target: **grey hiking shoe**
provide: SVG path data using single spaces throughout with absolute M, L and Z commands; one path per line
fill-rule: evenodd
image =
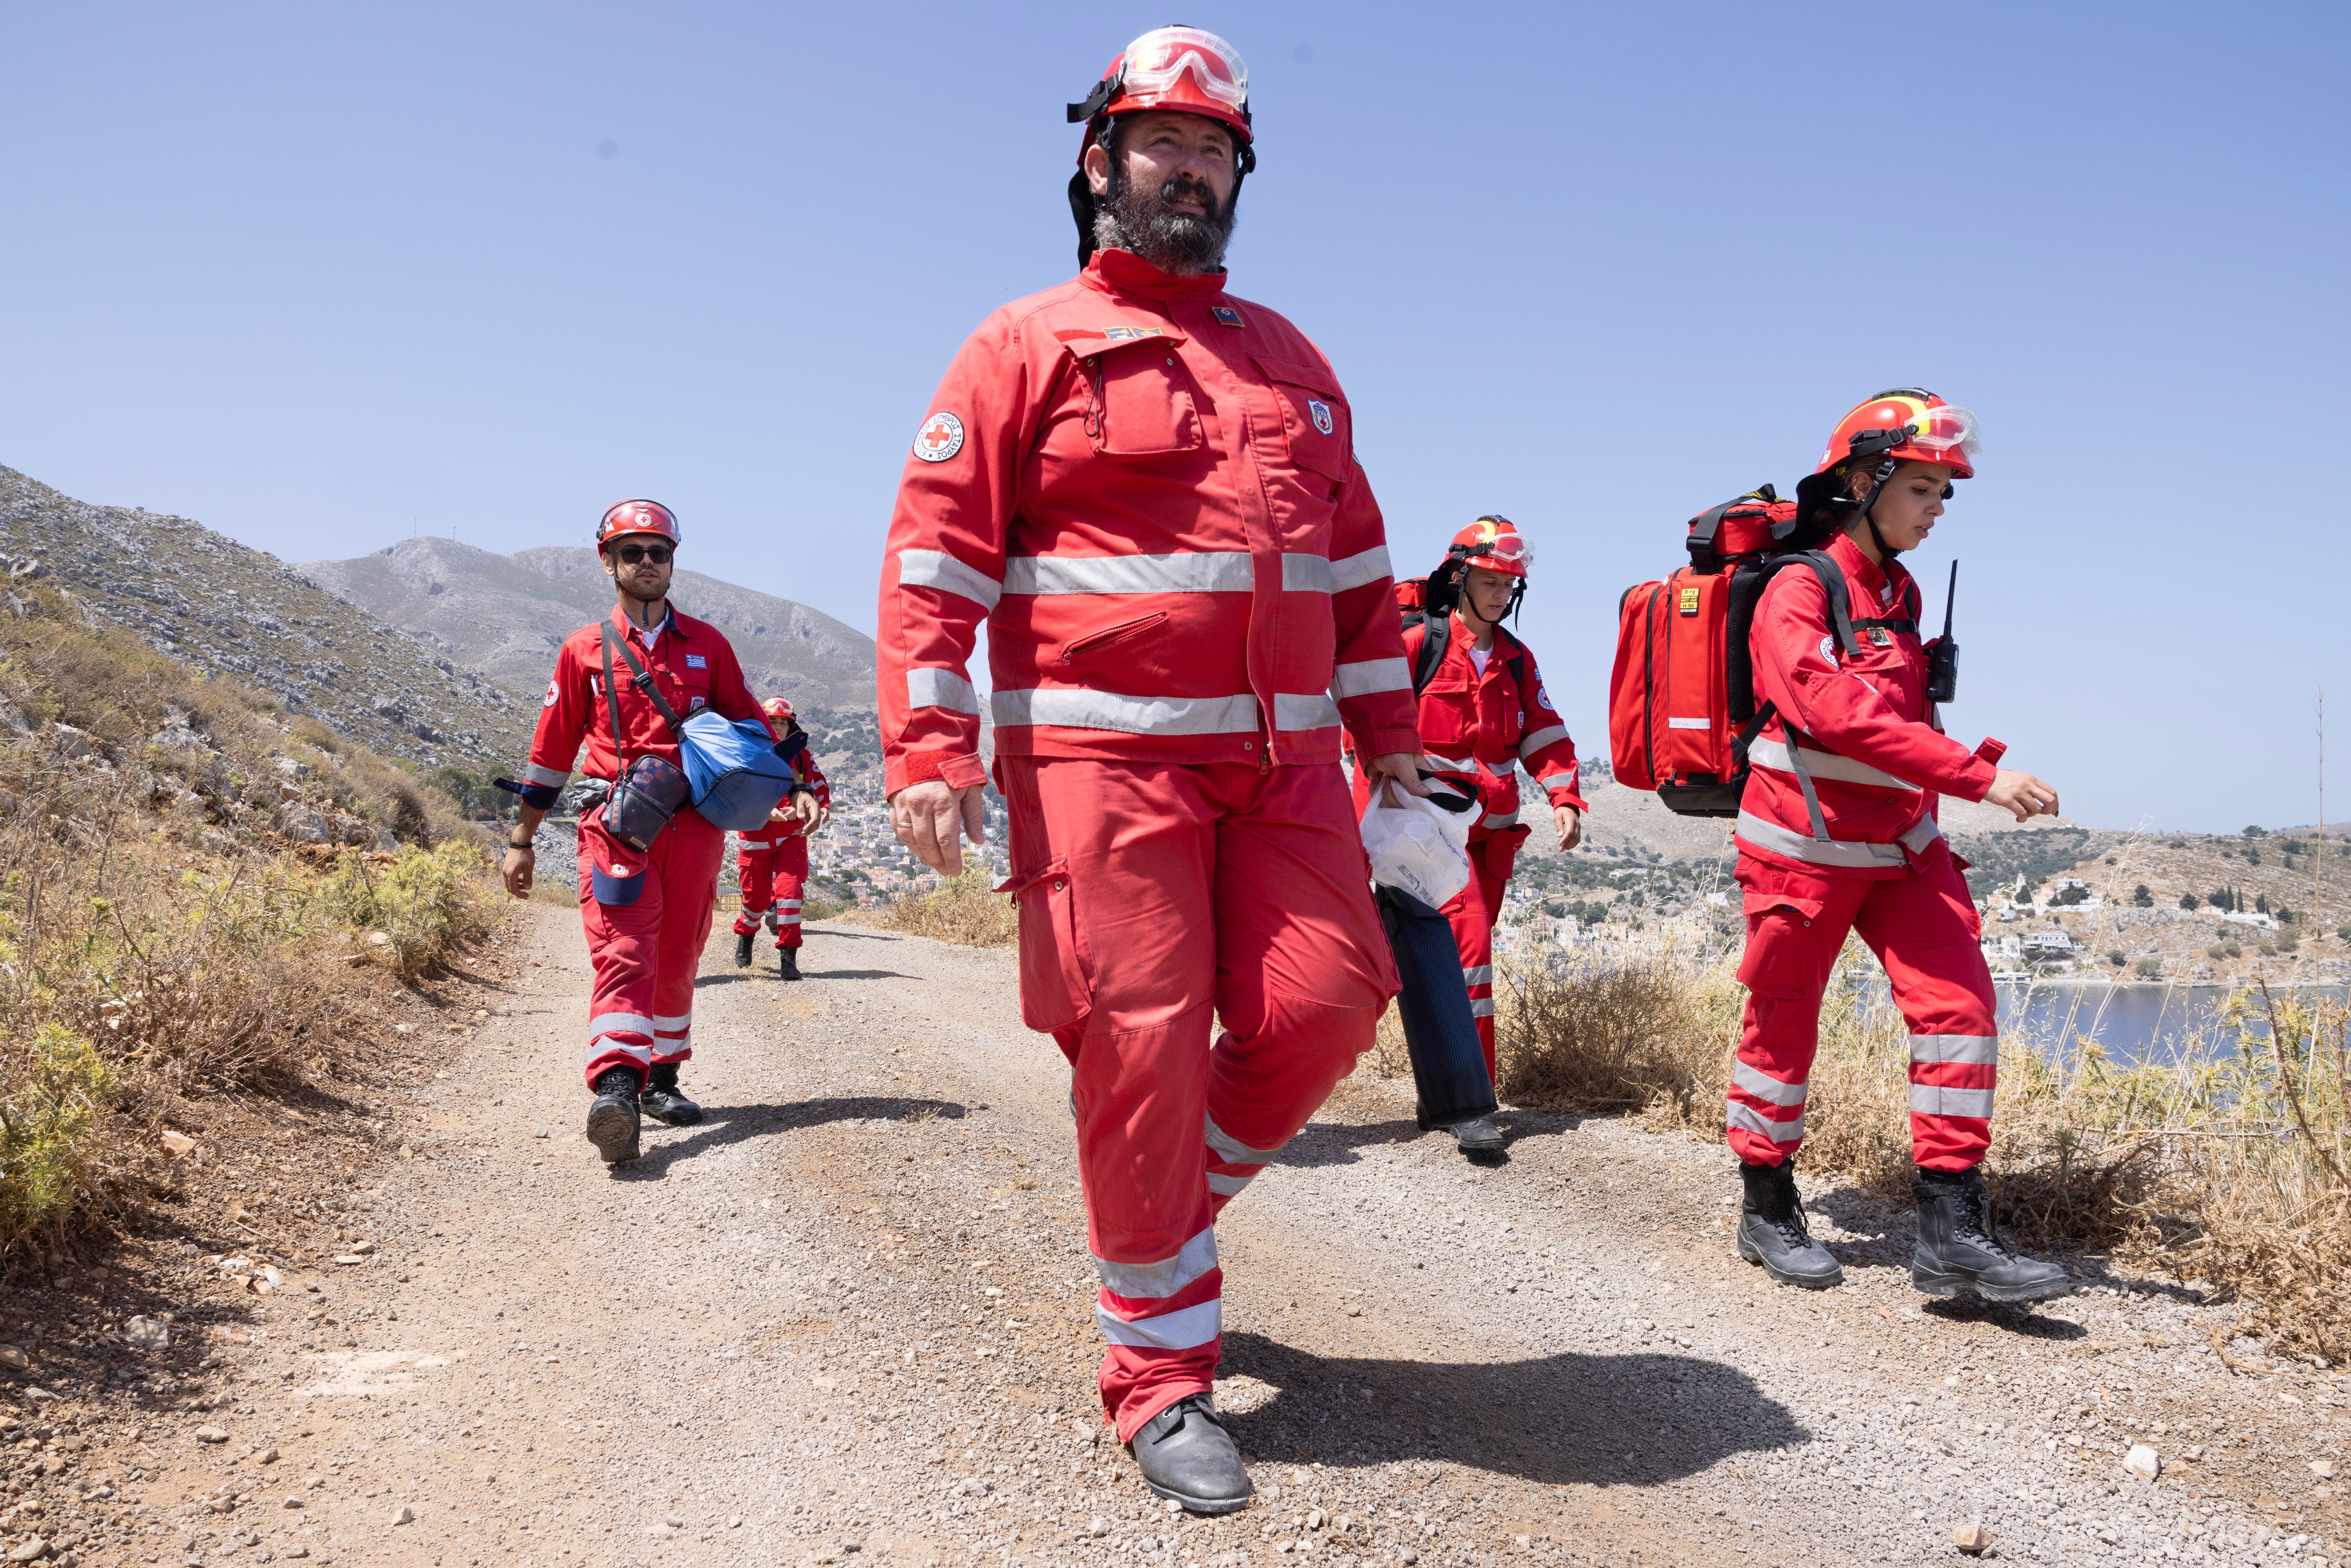
M 1772 1166 L 1742 1162 L 1740 1173 L 1744 1186 L 1736 1243 L 1740 1256 L 1761 1267 L 1775 1282 L 1820 1291 L 1843 1284 L 1842 1266 L 1825 1248 L 1810 1237 L 1801 1197 L 1796 1187 L 1792 1159 Z
M 1245 1506 L 1254 1491 L 1235 1443 L 1215 1415 L 1210 1396 L 1203 1394 L 1184 1398 L 1155 1415 L 1138 1431 L 1129 1447 L 1150 1491 L 1176 1502 L 1192 1513 L 1215 1515 L 1235 1511 Z
M 635 1160 L 640 1155 L 640 1102 L 638 1080 L 632 1070 L 615 1067 L 600 1075 L 595 1086 L 596 1095 L 587 1119 L 586 1136 L 609 1166 Z
M 1971 1291 L 1994 1301 L 2032 1301 L 2060 1293 L 2071 1287 L 2064 1269 L 2017 1253 L 1997 1229 L 1979 1166 L 1960 1172 L 1918 1170 L 1911 1186 L 1918 1205 L 1918 1231 L 1913 1263 L 1913 1286 L 1926 1294 L 1949 1297 Z

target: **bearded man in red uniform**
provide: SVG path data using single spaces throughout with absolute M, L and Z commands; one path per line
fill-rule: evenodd
M 1071 196 L 1080 233 L 1080 277 L 998 310 L 965 343 L 914 436 L 890 534 L 880 606 L 879 695 L 890 810 L 902 841 L 936 870 L 960 869 L 957 831 L 982 836 L 978 705 L 967 666 L 981 621 L 988 626 L 997 780 L 1008 808 L 1024 1017 L 1067 1056 L 1106 1352 L 1099 1378 L 1104 1407 L 1152 1490 L 1196 1512 L 1238 1510 L 1252 1489 L 1210 1399 L 1222 1327 L 1215 1216 L 1300 1129 L 1365 1048 L 1396 984 L 1339 756 L 1343 734 L 1372 771 L 1425 793 L 1382 519 L 1353 449 L 1351 411 L 1334 371 L 1307 337 L 1270 308 L 1228 295 L 1221 264 L 1241 180 L 1254 162 L 1245 65 L 1228 43 L 1198 29 L 1168 26 L 1135 40 L 1070 117 L 1086 127 Z
M 575 632 L 561 646 L 518 791 L 522 803 L 502 870 L 510 894 L 527 898 L 535 874 L 534 833 L 569 780 L 584 740 L 583 772 L 611 783 L 648 758 L 683 774 L 679 740 L 671 724 L 707 706 L 730 719 L 768 722 L 726 638 L 713 626 L 678 612 L 667 599 L 680 533 L 674 513 L 657 502 L 631 499 L 609 508 L 597 529 L 600 556 L 619 600 L 609 620 Z M 679 1088 L 679 1068 L 691 1056 L 694 981 L 713 920 L 725 833 L 683 803 L 642 849 L 607 823 L 611 797 L 579 820 L 580 910 L 594 969 L 585 1066 L 591 1101 L 586 1135 L 609 1165 L 639 1157 L 641 1112 L 673 1126 L 697 1124 L 702 1111 Z M 813 792 L 796 788 L 789 799 L 805 821 L 818 814 Z

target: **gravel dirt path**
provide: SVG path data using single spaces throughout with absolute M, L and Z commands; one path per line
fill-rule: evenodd
M 416 1156 L 354 1178 L 367 1261 L 301 1273 L 246 1312 L 254 1343 L 216 1351 L 221 1391 L 58 1463 L 47 1513 L 0 1518 L 0 1542 L 48 1538 L 82 1562 L 493 1563 L 1723 1563 L 1775 1564 L 1957 1561 L 1953 1528 L 1980 1522 L 1999 1556 L 2064 1562 L 2331 1563 L 2351 1540 L 2341 1500 L 2311 1463 L 2351 1458 L 2341 1375 L 2248 1357 L 2186 1287 L 2105 1281 L 2033 1312 L 1928 1304 L 1908 1288 L 1907 1215 L 1846 1188 L 1811 1194 L 1850 1284 L 1823 1296 L 1775 1289 L 1729 1254 L 1726 1155 L 1621 1122 L 1509 1113 L 1510 1164 L 1475 1169 L 1411 1124 L 1409 1085 L 1353 1080 L 1224 1218 L 1228 1352 L 1219 1396 L 1262 1490 L 1253 1507 L 1222 1521 L 1172 1515 L 1137 1484 L 1093 1397 L 1098 1343 L 1060 1055 L 1018 1023 L 1013 956 L 846 926 L 810 926 L 803 985 L 734 969 L 723 920 L 706 952 L 687 1085 L 709 1111 L 695 1129 L 648 1128 L 646 1157 L 609 1175 L 578 1133 L 587 1100 L 575 1066 L 589 972 L 575 918 L 525 905 L 507 932 L 526 960 L 447 1076 L 392 1096 Z M 2151 1484 L 2120 1466 L 2144 1442 L 2166 1465 Z M 36 1407 L 19 1430 L 46 1456 Z

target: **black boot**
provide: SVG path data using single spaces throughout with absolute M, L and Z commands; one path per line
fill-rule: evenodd
M 1196 1395 L 1176 1402 L 1147 1421 L 1129 1446 L 1149 1490 L 1196 1514 L 1220 1514 L 1238 1511 L 1254 1492 L 1236 1445 L 1215 1415 L 1209 1395 Z
M 1499 1162 L 1506 1156 L 1505 1141 L 1502 1134 L 1490 1116 L 1479 1116 L 1453 1125 L 1447 1129 L 1455 1136 L 1459 1152 L 1474 1163 Z
M 735 963 L 737 967 L 747 967 L 753 961 L 753 933 L 738 933 L 735 954 Z
M 2060 1293 L 2069 1288 L 2068 1277 L 2060 1267 L 2030 1259 L 2015 1251 L 1996 1228 L 1980 1166 L 1959 1172 L 1918 1170 L 1911 1186 L 1918 1205 L 1918 1231 L 1913 1264 L 1914 1287 L 1926 1294 L 1948 1297 L 1971 1291 L 1995 1301 L 2032 1301 Z
M 1781 1283 L 1818 1291 L 1843 1284 L 1842 1267 L 1826 1249 L 1810 1238 L 1802 1200 L 1795 1184 L 1792 1159 L 1774 1166 L 1741 1163 L 1744 1189 L 1737 1234 L 1737 1250 L 1741 1257 L 1762 1267 L 1771 1278 Z
M 780 979 L 787 981 L 799 981 L 802 977 L 797 961 L 797 948 L 788 947 L 778 947 L 778 965 Z
M 608 1165 L 631 1162 L 639 1156 L 640 1102 L 638 1079 L 632 1070 L 615 1067 L 600 1075 L 595 1085 L 596 1096 L 588 1116 L 586 1135 Z
M 673 1062 L 653 1064 L 642 1101 L 644 1112 L 670 1126 L 686 1126 L 697 1124 L 702 1118 L 701 1107 L 680 1092 L 678 1085 L 679 1065 Z

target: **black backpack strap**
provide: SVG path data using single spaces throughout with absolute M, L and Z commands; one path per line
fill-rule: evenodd
M 1825 551 L 1807 550 L 1792 553 L 1788 559 L 1792 561 L 1801 561 L 1812 570 L 1820 583 L 1828 601 L 1831 625 L 1840 650 L 1847 656 L 1858 655 L 1860 649 L 1850 614 L 1850 604 L 1842 570 Z
M 1415 664 L 1413 674 L 1413 690 L 1416 700 L 1435 676 L 1447 653 L 1452 617 L 1449 612 L 1444 614 L 1428 616 L 1424 619 L 1424 641 Z
M 616 649 L 631 669 L 639 689 L 650 699 L 674 738 L 682 739 L 682 727 L 677 716 L 652 681 L 644 666 L 626 641 L 617 636 L 608 618 L 601 626 L 603 640 L 606 698 L 615 736 L 616 754 L 622 746 L 616 698 L 613 691 L 612 653 Z

